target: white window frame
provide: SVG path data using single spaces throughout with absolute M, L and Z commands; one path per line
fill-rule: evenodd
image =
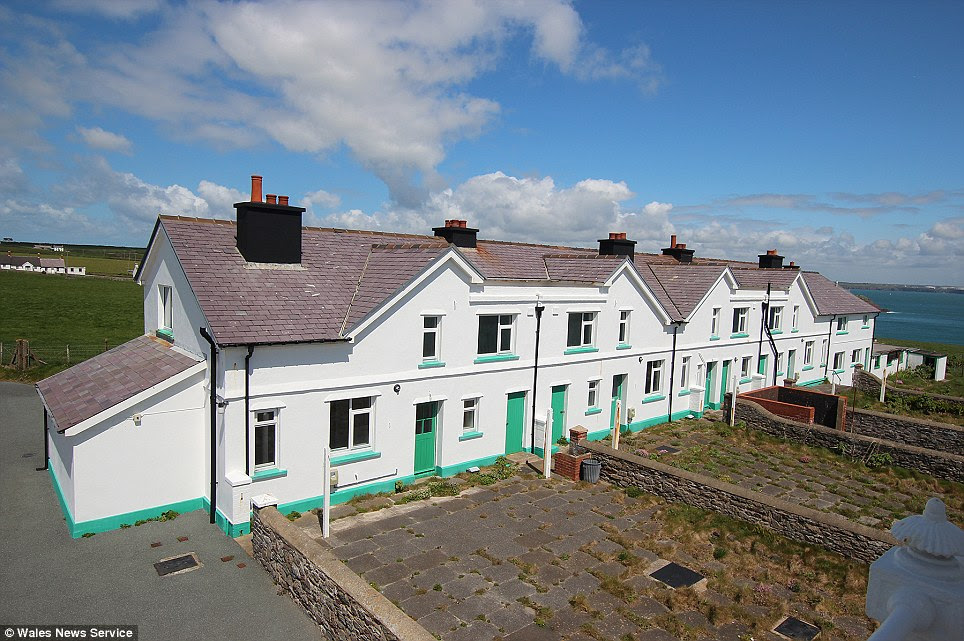
M 652 360 L 647 362 L 645 382 L 645 387 L 644 391 L 646 396 L 662 394 L 664 358 L 657 360 Z
M 628 344 L 630 340 L 630 326 L 631 310 L 620 310 L 620 317 L 618 331 L 618 344 Z
M 484 314 L 479 316 L 479 334 L 481 334 L 481 327 L 482 319 L 487 318 L 496 318 L 496 351 L 492 352 L 478 352 L 478 356 L 492 355 L 513 354 L 514 350 L 515 332 L 514 333 L 515 314 Z M 507 347 L 503 345 L 502 337 L 505 330 L 509 330 L 509 338 Z
M 861 362 L 861 358 L 862 350 L 858 348 L 853 350 L 852 349 L 851 360 L 851 364 L 855 364 Z
M 719 335 L 721 312 L 721 307 L 716 307 L 712 309 L 711 326 L 711 336 L 717 337 Z
M 772 331 L 782 331 L 783 315 L 784 306 L 774 306 L 769 308 L 769 329 Z
M 440 338 L 442 317 L 437 315 L 422 315 L 423 322 L 422 323 L 423 327 L 422 358 L 422 362 L 437 362 L 441 360 L 440 347 L 441 343 Z M 432 334 L 433 340 L 433 348 L 434 354 L 430 356 L 425 356 L 425 337 Z M 429 322 L 429 318 L 435 321 L 435 327 L 426 327 Z
M 479 415 L 480 397 L 463 398 L 463 415 L 462 430 L 463 434 L 479 432 Z M 467 417 L 471 417 L 471 427 L 466 427 Z
M 741 367 L 741 379 L 746 379 L 751 377 L 752 369 L 752 356 L 746 356 L 742 358 Z
M 681 390 L 689 389 L 690 385 L 689 375 L 691 356 L 685 356 L 681 358 L 680 385 Z
M 808 366 L 812 364 L 813 359 L 814 345 L 814 341 L 806 341 L 804 351 L 804 361 L 803 365 Z
M 172 285 L 158 284 L 159 300 L 158 328 L 173 332 L 173 289 Z
M 732 334 L 743 334 L 748 333 L 748 322 L 749 308 L 747 307 L 734 308 L 732 328 L 733 329 Z
M 360 396 L 352 398 L 334 400 L 329 403 L 329 446 L 332 452 L 341 452 L 370 449 L 374 449 L 375 431 L 375 410 L 376 396 Z M 331 432 L 332 428 L 331 415 L 336 402 L 349 402 L 348 421 L 348 439 L 347 446 L 335 448 L 331 442 Z M 354 431 L 355 415 L 368 414 L 368 442 L 363 444 L 355 444 Z M 369 399 L 369 406 L 365 408 L 353 408 L 356 400 Z
M 837 318 L 837 327 L 836 331 L 838 332 L 847 331 L 848 323 L 848 316 L 841 316 Z
M 704 367 L 703 363 L 697 363 L 696 368 L 696 372 L 697 386 L 702 387 L 705 381 L 704 374 Z
M 781 373 L 785 373 L 784 364 L 784 352 L 777 352 L 775 362 L 775 371 L 779 376 Z
M 835 353 L 833 359 L 833 365 L 832 369 L 836 371 L 837 370 L 842 370 L 844 365 L 845 352 L 841 351 Z
M 597 316 L 597 312 L 569 312 L 567 319 L 567 348 L 593 347 L 595 344 L 595 325 Z M 579 336 L 579 344 L 574 344 L 570 342 L 570 338 L 569 331 L 572 325 L 574 315 L 579 317 L 579 325 L 580 329 Z M 587 330 L 589 334 L 587 343 L 586 334 Z
M 862 323 L 864 327 L 868 327 L 869 325 L 869 315 L 864 315 L 863 318 L 863 323 Z
M 588 382 L 587 407 L 589 409 L 597 409 L 599 406 L 599 397 L 600 379 L 590 379 Z
M 800 305 L 794 305 L 792 313 L 792 330 L 799 330 L 799 315 Z
M 821 365 L 824 366 L 829 362 L 829 343 L 827 339 L 822 339 L 821 358 Z
M 252 421 L 251 422 L 251 435 L 253 443 L 251 455 L 251 469 L 255 472 L 280 468 L 279 456 L 280 450 L 280 408 L 265 408 L 261 409 L 251 410 Z M 274 451 L 270 462 L 258 464 L 256 462 L 258 458 L 258 440 L 256 436 L 259 427 L 263 427 L 268 425 L 272 425 L 274 429 Z M 259 414 L 271 413 L 271 419 L 259 420 Z

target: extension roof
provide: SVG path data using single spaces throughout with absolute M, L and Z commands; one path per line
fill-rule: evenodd
M 803 279 L 814 300 L 819 314 L 824 315 L 872 313 L 877 313 L 881 310 L 874 305 L 854 295 L 848 291 L 840 287 L 817 272 L 803 272 Z
M 141 336 L 40 381 L 36 386 L 48 411 L 55 421 L 58 432 L 63 432 L 145 391 L 198 364 L 198 360 L 175 348 L 165 341 L 149 336 Z
M 697 258 L 691 264 L 681 265 L 671 256 L 637 253 L 633 264 L 626 256 L 601 256 L 594 249 L 498 241 L 478 240 L 476 248 L 458 248 L 437 237 L 384 232 L 306 227 L 302 229 L 302 260 L 300 265 L 256 265 L 247 263 L 236 248 L 236 224 L 232 221 L 171 216 L 160 216 L 157 225 L 167 234 L 214 336 L 220 345 L 314 342 L 343 340 L 348 332 L 433 263 L 451 252 L 459 256 L 485 280 L 603 284 L 625 263 L 633 267 L 671 321 L 684 321 L 729 266 L 738 282 L 750 288 L 766 287 L 767 280 L 784 289 L 801 273 L 795 270 L 757 270 L 754 263 Z M 824 279 L 816 282 L 825 309 L 849 307 L 848 313 L 861 313 L 868 305 Z

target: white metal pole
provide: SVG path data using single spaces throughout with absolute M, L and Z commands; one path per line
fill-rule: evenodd
M 324 447 L 324 463 L 323 467 L 324 485 L 323 515 L 322 524 L 322 532 L 323 538 L 328 538 L 330 534 L 330 502 L 331 484 L 330 480 L 331 470 L 331 461 L 329 447 Z
M 551 460 L 551 445 L 552 425 L 553 415 L 551 409 L 547 411 L 545 434 L 544 439 L 544 476 L 546 479 L 550 478 Z
M 887 370 L 885 366 L 882 373 L 882 379 L 880 389 L 879 402 L 883 403 L 885 399 L 885 395 L 887 375 Z
M 619 450 L 620 429 L 621 413 L 621 400 L 616 400 L 616 406 L 615 419 L 614 423 L 612 440 L 611 441 L 613 449 Z
M 738 377 L 734 373 L 733 380 L 729 421 L 731 427 L 735 426 L 735 417 L 736 405 L 738 394 Z

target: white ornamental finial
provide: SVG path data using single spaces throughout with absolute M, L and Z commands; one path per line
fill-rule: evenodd
M 914 550 L 943 558 L 950 558 L 956 556 L 964 556 L 964 531 L 947 520 L 945 504 L 936 497 L 928 500 L 922 515 L 913 515 L 895 522 L 891 528 L 891 532 L 901 543 Z

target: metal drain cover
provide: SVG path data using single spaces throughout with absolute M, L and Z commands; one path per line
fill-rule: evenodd
M 783 620 L 773 631 L 795 641 L 811 641 L 816 638 L 820 631 L 820 628 L 810 624 L 791 616 Z
M 651 572 L 650 576 L 674 588 L 685 587 L 691 586 L 703 579 L 704 577 L 698 573 L 676 563 L 672 562 L 652 573 Z
M 35 453 L 31 452 L 28 452 L 21 455 L 22 458 L 29 458 L 35 456 Z
M 159 576 L 165 576 L 182 573 L 196 569 L 201 565 L 195 553 L 190 553 L 167 558 L 153 564 Z

